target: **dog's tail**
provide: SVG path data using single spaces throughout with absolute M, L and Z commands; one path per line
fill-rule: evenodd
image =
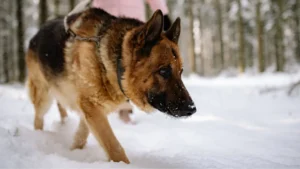
M 91 5 L 92 0 L 83 0 L 75 6 L 75 8 L 64 17 L 64 27 L 66 31 L 69 29 L 69 25 L 67 23 L 69 15 L 70 16 L 74 14 L 82 12 L 90 7 Z

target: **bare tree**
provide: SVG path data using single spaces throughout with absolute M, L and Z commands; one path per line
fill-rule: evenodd
M 24 47 L 24 33 L 23 14 L 23 0 L 16 0 L 16 7 L 17 5 L 16 14 L 17 21 L 18 23 L 17 30 L 18 52 L 18 63 L 19 75 L 18 80 L 22 82 L 25 80 L 25 64 Z
M 75 0 L 69 0 L 69 10 L 71 11 L 75 6 Z
M 3 58 L 3 67 L 4 79 L 4 83 L 6 83 L 10 81 L 9 72 L 9 62 L 8 45 L 8 34 L 9 36 L 8 20 L 7 16 L 9 16 L 7 9 L 8 9 L 8 5 L 9 1 L 5 0 L 7 1 L 3 1 L 2 4 L 5 8 L 6 9 L 3 9 L 5 12 L 4 16 L 1 19 L 2 28 L 3 28 L 2 32 L 3 48 L 2 47 L 3 54 L 2 52 Z
M 284 64 L 285 60 L 284 53 L 283 34 L 283 28 L 282 30 L 283 22 L 283 16 L 282 18 L 283 10 L 283 4 L 284 6 L 283 0 L 273 0 L 273 2 L 277 9 L 276 25 L 275 42 L 275 46 L 276 64 L 276 71 L 284 71 Z
M 244 25 L 243 20 L 242 9 L 241 0 L 237 0 L 238 4 L 238 14 L 239 22 L 238 20 L 239 30 L 239 66 L 240 72 L 245 72 L 245 44 Z
M 221 69 L 225 68 L 224 67 L 224 50 L 223 33 L 223 21 L 222 10 L 220 0 L 215 0 L 217 13 L 218 30 L 219 38 L 220 54 L 220 59 Z
M 200 64 L 199 63 L 200 69 L 200 73 L 203 77 L 204 76 L 205 72 L 204 66 L 205 68 L 204 61 L 204 40 L 203 36 L 204 38 L 203 31 L 203 23 L 204 25 L 201 10 L 199 10 L 198 13 L 198 17 L 200 24 L 200 56 L 199 54 L 200 60 L 199 58 Z M 203 3 L 204 5 L 204 0 L 202 0 L 200 2 L 202 7 Z
M 39 25 L 41 26 L 46 22 L 48 15 L 48 13 L 47 0 L 40 0 L 39 5 Z
M 213 56 L 212 60 L 212 64 L 213 68 L 217 68 L 217 54 L 216 50 L 217 46 L 216 48 L 217 44 L 216 46 L 217 42 L 217 40 L 216 35 L 212 35 L 212 49 L 211 47 L 212 53 L 212 58 Z
M 229 56 L 229 61 L 228 61 L 230 66 L 234 67 L 238 67 L 238 56 L 237 52 L 238 52 L 235 46 L 237 37 L 236 38 L 237 32 L 237 21 L 235 19 L 231 19 L 230 16 L 230 11 L 232 4 L 233 3 L 237 1 L 235 0 L 228 0 L 227 9 L 227 16 L 228 14 L 226 21 L 227 19 L 228 29 L 229 42 L 228 45 L 228 53 L 230 57 Z
M 58 17 L 60 12 L 59 11 L 60 0 L 54 0 L 54 6 L 55 10 L 54 13 L 55 17 Z
M 2 56 L 3 50 L 3 42 L 1 39 L 0 44 L 0 83 L 3 83 L 4 79 L 2 78 L 4 78 L 3 67 L 3 54 Z M 4 16 L 3 12 L 4 14 L 4 8 L 2 4 L 0 7 L 0 30 L 3 30 L 3 28 L 2 17 Z M 3 34 L 3 33 L 4 32 L 0 31 L 0 38 L 2 38 Z
M 257 55 L 258 59 L 258 68 L 259 72 L 264 72 L 265 70 L 265 63 L 264 52 L 264 48 L 263 44 L 264 44 L 263 40 L 264 34 L 263 27 L 264 29 L 263 21 L 261 19 L 261 0 L 257 0 L 256 9 L 256 19 L 257 35 L 258 51 Z
M 14 1 L 9 1 L 8 8 L 9 17 L 8 20 L 10 21 L 9 24 L 9 32 L 8 41 L 9 47 L 8 45 L 9 61 L 9 66 L 8 66 L 10 70 L 9 71 L 10 80 L 12 81 L 16 80 L 15 72 L 16 72 L 15 60 L 15 56 L 16 58 L 14 50 L 15 45 L 14 42 L 15 34 L 14 23 L 15 19 L 14 10 Z
M 296 44 L 295 55 L 297 62 L 300 63 L 300 1 L 298 0 L 296 0 L 294 5 L 293 7 L 295 24 L 295 40 Z
M 194 33 L 193 28 L 194 28 L 193 24 L 194 20 L 193 5 L 193 0 L 189 0 L 188 3 L 189 3 L 188 8 L 189 18 L 190 24 L 189 22 L 190 28 L 190 45 L 191 43 L 190 48 L 190 57 L 189 61 L 190 59 L 191 72 L 194 73 L 196 72 L 195 59 L 195 44 Z

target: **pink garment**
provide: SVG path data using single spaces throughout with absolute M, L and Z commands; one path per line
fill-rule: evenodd
M 119 16 L 123 16 L 138 19 L 142 21 L 145 21 L 145 9 L 144 0 L 93 0 L 92 6 L 95 7 L 104 9 L 104 10 L 113 15 L 119 17 Z M 168 9 L 165 0 L 146 0 L 153 12 L 154 11 L 158 9 L 162 10 L 163 14 L 168 14 Z

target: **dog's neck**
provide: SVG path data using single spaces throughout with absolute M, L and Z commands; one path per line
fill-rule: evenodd
M 106 31 L 107 31 L 107 35 L 101 39 L 101 46 L 103 43 L 106 47 L 100 47 L 100 59 L 105 62 L 107 58 L 109 60 L 109 64 L 111 66 L 107 66 L 108 64 L 104 64 L 104 65 L 108 67 L 106 69 L 110 69 L 109 67 L 112 66 L 115 71 L 114 74 L 114 78 L 109 75 L 108 79 L 111 81 L 111 84 L 118 84 L 118 89 L 124 96 L 127 100 L 129 99 L 128 95 L 126 93 L 126 89 L 123 84 L 126 79 L 125 80 L 124 74 L 126 67 L 124 63 L 129 61 L 127 60 L 131 60 L 132 55 L 133 54 L 127 51 L 131 50 L 126 46 L 131 40 L 131 38 L 128 38 L 134 28 L 141 26 L 143 23 L 139 21 L 131 19 L 127 19 L 119 18 L 112 22 L 111 24 Z
M 124 87 L 124 84 L 127 79 L 124 80 L 124 75 L 123 75 L 127 68 L 123 62 L 130 60 L 132 56 L 132 47 L 129 49 L 122 45 L 131 40 L 125 37 L 131 30 L 144 24 L 143 22 L 134 19 L 124 18 L 117 18 L 100 9 L 92 8 L 85 11 L 85 17 L 91 17 L 87 20 L 85 20 L 79 15 L 73 15 L 67 18 L 66 23 L 70 25 L 66 27 L 73 31 L 73 38 L 80 41 L 88 41 L 96 44 L 94 49 L 95 55 L 99 61 L 99 67 L 101 67 L 101 70 L 107 77 L 102 79 L 104 84 L 106 88 L 110 88 L 111 94 L 118 98 L 122 98 L 126 99 L 126 87 Z M 131 49 L 131 53 L 127 51 Z

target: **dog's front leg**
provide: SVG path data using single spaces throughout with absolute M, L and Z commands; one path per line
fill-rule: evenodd
M 101 107 L 101 106 L 94 105 L 94 104 L 86 100 L 81 103 L 81 107 L 85 115 L 86 120 L 88 127 L 99 143 L 104 149 L 109 159 L 115 162 L 119 162 L 122 161 L 128 164 L 130 163 L 127 157 L 123 148 L 115 136 L 111 128 L 107 118 L 106 114 Z

